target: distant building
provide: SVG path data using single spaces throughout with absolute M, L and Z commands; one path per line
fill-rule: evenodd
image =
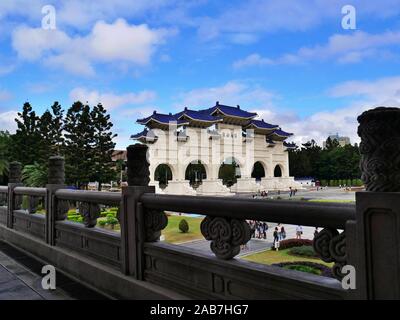
M 327 138 L 330 138 L 332 141 L 335 140 L 339 143 L 340 146 L 344 147 L 346 145 L 350 145 L 350 138 L 348 137 L 343 136 L 339 136 L 339 134 L 334 134 L 336 135 L 331 135 Z M 323 142 L 323 146 L 325 149 L 326 145 L 326 141 Z

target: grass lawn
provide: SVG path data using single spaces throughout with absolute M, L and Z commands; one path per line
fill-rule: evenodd
M 268 250 L 242 257 L 242 259 L 263 264 L 269 265 L 277 263 L 286 262 L 306 261 L 323 264 L 327 266 L 332 267 L 334 263 L 326 263 L 321 260 L 317 258 L 313 258 L 297 256 L 292 255 L 288 254 L 289 249 L 285 249 L 280 251 Z
M 176 244 L 194 240 L 203 239 L 203 237 L 200 231 L 200 224 L 203 218 L 193 217 L 187 216 L 183 216 L 170 215 L 168 218 L 168 224 L 166 228 L 161 232 L 165 237 L 165 242 L 172 243 Z M 179 229 L 179 223 L 183 218 L 188 222 L 189 226 L 189 231 L 186 233 L 182 233 Z

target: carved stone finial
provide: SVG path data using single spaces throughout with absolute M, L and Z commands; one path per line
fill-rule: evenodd
M 360 168 L 362 172 L 361 177 L 365 184 L 367 191 L 382 192 L 400 192 L 400 108 L 391 108 L 379 107 L 365 112 L 358 117 L 359 126 L 358 133 L 361 139 L 360 148 L 361 157 Z
M 148 148 L 146 145 L 138 144 L 128 146 L 127 151 L 127 163 L 128 173 L 127 171 L 128 179 L 128 186 L 147 186 L 150 181 L 149 174 L 150 176 L 149 167 L 149 163 L 147 159 L 147 152 Z
M 210 248 L 217 257 L 221 259 L 228 260 L 239 254 L 241 245 L 245 245 L 251 238 L 251 231 L 249 226 L 245 220 L 229 219 L 219 217 L 214 217 L 206 216 L 201 223 L 200 229 L 206 240 L 211 240 Z
M 161 231 L 167 226 L 168 222 L 168 218 L 165 213 L 164 211 L 154 210 L 148 210 L 144 216 L 145 220 L 145 237 L 146 242 L 155 242 L 159 240 L 161 235 Z
M 22 179 L 22 166 L 20 162 L 11 162 L 9 165 L 9 183 L 21 183 Z
M 60 156 L 54 156 L 49 158 L 48 175 L 48 183 L 51 184 L 56 184 L 60 185 L 65 183 L 65 167 L 64 169 L 65 163 L 64 158 Z

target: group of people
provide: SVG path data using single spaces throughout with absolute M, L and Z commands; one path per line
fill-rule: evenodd
M 251 231 L 251 237 L 254 238 L 263 239 L 267 239 L 267 232 L 268 228 L 269 228 L 267 223 L 262 221 L 257 221 L 251 220 L 249 221 L 248 221 Z
M 253 195 L 253 199 L 258 198 L 267 198 L 268 196 L 268 191 L 260 191 L 262 192 L 258 192 L 258 193 Z

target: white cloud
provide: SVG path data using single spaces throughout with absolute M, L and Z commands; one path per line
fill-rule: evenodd
M 95 105 L 101 102 L 107 110 L 111 110 L 119 107 L 125 105 L 137 105 L 147 103 L 153 101 L 156 97 L 155 92 L 151 91 L 143 91 L 136 93 L 128 93 L 119 95 L 111 92 L 107 93 L 101 93 L 95 90 L 91 91 L 84 88 L 76 88 L 71 91 L 69 96 L 72 101 L 80 101 L 84 103 L 87 102 L 91 105 Z
M 272 105 L 272 101 L 276 96 L 272 93 L 256 85 L 252 85 L 241 81 L 230 81 L 220 86 L 195 89 L 190 91 L 179 94 L 178 99 L 177 107 L 210 107 L 214 105 L 217 100 L 222 104 L 233 105 L 242 104 L 244 109 L 253 109 L 262 106 L 268 106 Z
M 13 132 L 15 131 L 17 126 L 16 125 L 15 119 L 17 116 L 17 111 L 5 111 L 7 112 L 0 113 L 0 131 L 6 131 Z
M 55 67 L 60 67 L 69 72 L 77 74 L 92 75 L 95 73 L 94 68 L 94 63 L 108 63 L 115 62 L 128 63 L 132 65 L 141 66 L 147 65 L 158 46 L 165 42 L 167 37 L 175 34 L 177 30 L 167 29 L 151 29 L 146 24 L 136 25 L 131 25 L 122 19 L 118 19 L 114 23 L 108 24 L 102 21 L 96 23 L 90 33 L 85 36 L 75 36 L 71 37 L 62 31 L 56 30 L 44 30 L 40 28 L 31 28 L 24 26 L 17 28 L 12 35 L 12 46 L 17 53 L 19 58 L 30 61 L 41 61 L 47 65 Z
M 278 123 L 283 125 L 285 130 L 295 133 L 293 140 L 299 143 L 304 143 L 314 138 L 320 145 L 331 134 L 340 133 L 338 134 L 350 137 L 352 143 L 358 143 L 360 139 L 357 134 L 357 129 L 358 125 L 357 118 L 362 112 L 379 106 L 394 107 L 400 107 L 400 76 L 394 77 L 379 78 L 372 81 L 350 81 L 339 84 L 327 91 L 334 98 L 343 98 L 341 97 L 353 98 L 353 101 L 346 106 L 331 110 L 321 111 L 313 114 L 307 117 L 293 117 L 292 120 L 285 118 L 285 113 L 275 112 L 266 115 L 266 119 L 272 119 Z
M 204 40 L 212 40 L 223 34 L 238 33 L 259 34 L 264 33 L 272 33 L 281 31 L 298 32 L 307 31 L 320 25 L 333 22 L 336 25 L 340 24 L 342 17 L 341 8 L 345 5 L 349 5 L 348 0 L 336 0 L 332 1 L 320 0 L 292 1 L 294 0 L 250 0 L 229 6 L 221 6 L 221 10 L 215 15 L 196 19 L 199 26 L 199 36 Z M 352 0 L 351 4 L 357 9 L 357 18 L 367 20 L 379 20 L 385 18 L 396 16 L 400 13 L 400 2 L 397 0 L 384 0 L 376 1 Z
M 302 47 L 296 53 L 290 54 L 284 54 L 276 58 L 264 57 L 256 53 L 250 55 L 233 63 L 234 68 L 240 68 L 252 66 L 277 65 L 282 64 L 294 64 L 312 61 L 334 60 L 340 63 L 356 63 L 368 58 L 376 58 L 389 57 L 393 56 L 390 49 L 400 44 L 400 31 L 395 32 L 389 31 L 379 34 L 372 34 L 360 31 L 357 31 L 351 34 L 336 34 L 330 37 L 325 45 L 316 45 L 312 47 Z
M 329 90 L 329 94 L 334 97 L 339 97 L 360 96 L 368 99 L 376 103 L 380 103 L 384 104 L 390 101 L 396 100 L 400 100 L 400 76 L 395 77 L 388 77 L 382 78 L 372 81 L 348 81 L 335 86 Z

